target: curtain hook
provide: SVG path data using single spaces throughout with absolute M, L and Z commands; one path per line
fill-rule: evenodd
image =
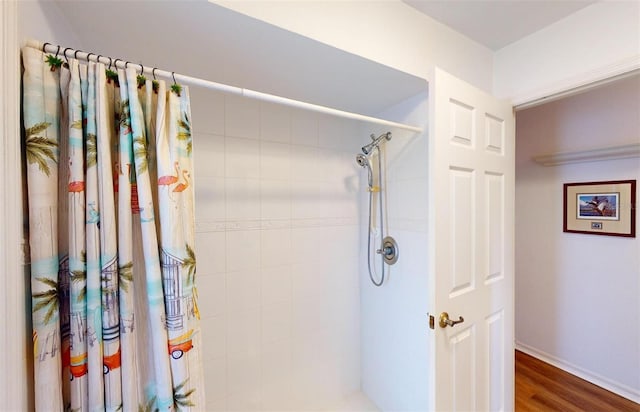
M 46 53 L 46 49 L 45 51 L 47 45 L 51 45 L 51 43 L 46 42 L 43 44 L 42 51 L 44 53 Z
M 180 96 L 181 94 L 182 86 L 177 83 L 175 77 L 175 72 L 172 72 L 172 77 L 174 82 L 172 86 L 171 87 L 171 91 L 175 92 L 177 96 Z
M 154 67 L 152 70 L 152 75 L 154 80 L 158 80 L 156 78 L 155 72 L 157 68 Z
M 61 46 L 60 47 L 58 44 L 57 49 L 55 56 L 57 59 Z
M 88 52 L 87 58 L 86 56 L 87 61 L 91 61 L 90 59 L 91 55 L 95 55 L 94 53 L 90 52 L 89 54 Z
M 108 70 L 111 70 L 112 64 L 112 59 L 113 58 L 109 57 L 108 56 L 109 62 Z
M 145 70 L 143 65 L 141 63 L 139 64 L 141 68 L 141 73 L 139 74 L 144 75 L 144 70 Z
M 125 63 L 125 70 L 128 69 L 128 65 L 129 63 L 127 60 Z
M 102 58 L 102 55 L 97 55 L 97 62 L 100 63 L 100 59 Z
M 116 58 L 114 62 L 114 65 L 116 69 L 118 69 L 117 64 L 118 61 L 122 61 L 118 58 Z
M 74 58 L 77 60 L 78 59 L 77 54 L 79 52 L 81 52 L 81 50 L 76 50 L 74 53 Z
M 71 49 L 72 48 L 68 47 L 64 49 L 63 54 L 65 58 L 65 59 L 67 62 L 68 64 L 68 58 L 66 54 L 67 50 Z

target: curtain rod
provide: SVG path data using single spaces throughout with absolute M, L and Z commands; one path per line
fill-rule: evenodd
M 62 55 L 66 58 L 73 58 L 79 60 L 99 62 L 120 68 L 125 68 L 131 65 L 141 72 L 155 76 L 156 75 L 182 83 L 255 99 L 309 110 L 321 113 L 398 128 L 418 133 L 423 132 L 422 128 L 346 111 L 320 105 L 305 102 L 243 88 L 228 85 L 180 74 L 121 60 L 69 48 L 65 48 L 47 43 L 43 44 L 34 40 L 27 40 L 27 46 L 58 55 Z

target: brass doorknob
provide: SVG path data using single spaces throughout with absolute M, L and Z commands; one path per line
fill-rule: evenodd
M 460 323 L 464 322 L 464 318 L 460 316 L 458 320 L 452 320 L 449 318 L 449 314 L 446 312 L 442 312 L 439 319 L 439 326 L 442 328 L 446 328 L 444 327 L 450 326 L 452 327 L 459 323 Z

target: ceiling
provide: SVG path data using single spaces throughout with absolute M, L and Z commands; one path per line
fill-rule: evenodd
M 569 15 L 591 4 L 596 3 L 596 0 L 493 0 L 489 1 L 483 0 L 402 0 L 408 5 L 495 51 L 500 49 Z

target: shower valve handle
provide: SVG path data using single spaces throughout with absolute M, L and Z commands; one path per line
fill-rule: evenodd
M 381 255 L 384 262 L 390 265 L 392 265 L 396 263 L 398 259 L 398 247 L 396 241 L 392 237 L 388 236 L 382 239 L 381 248 L 376 250 L 376 253 Z
M 392 247 L 390 247 L 388 246 L 381 249 L 377 249 L 376 252 L 377 254 L 381 254 L 385 256 L 389 256 L 395 253 Z

